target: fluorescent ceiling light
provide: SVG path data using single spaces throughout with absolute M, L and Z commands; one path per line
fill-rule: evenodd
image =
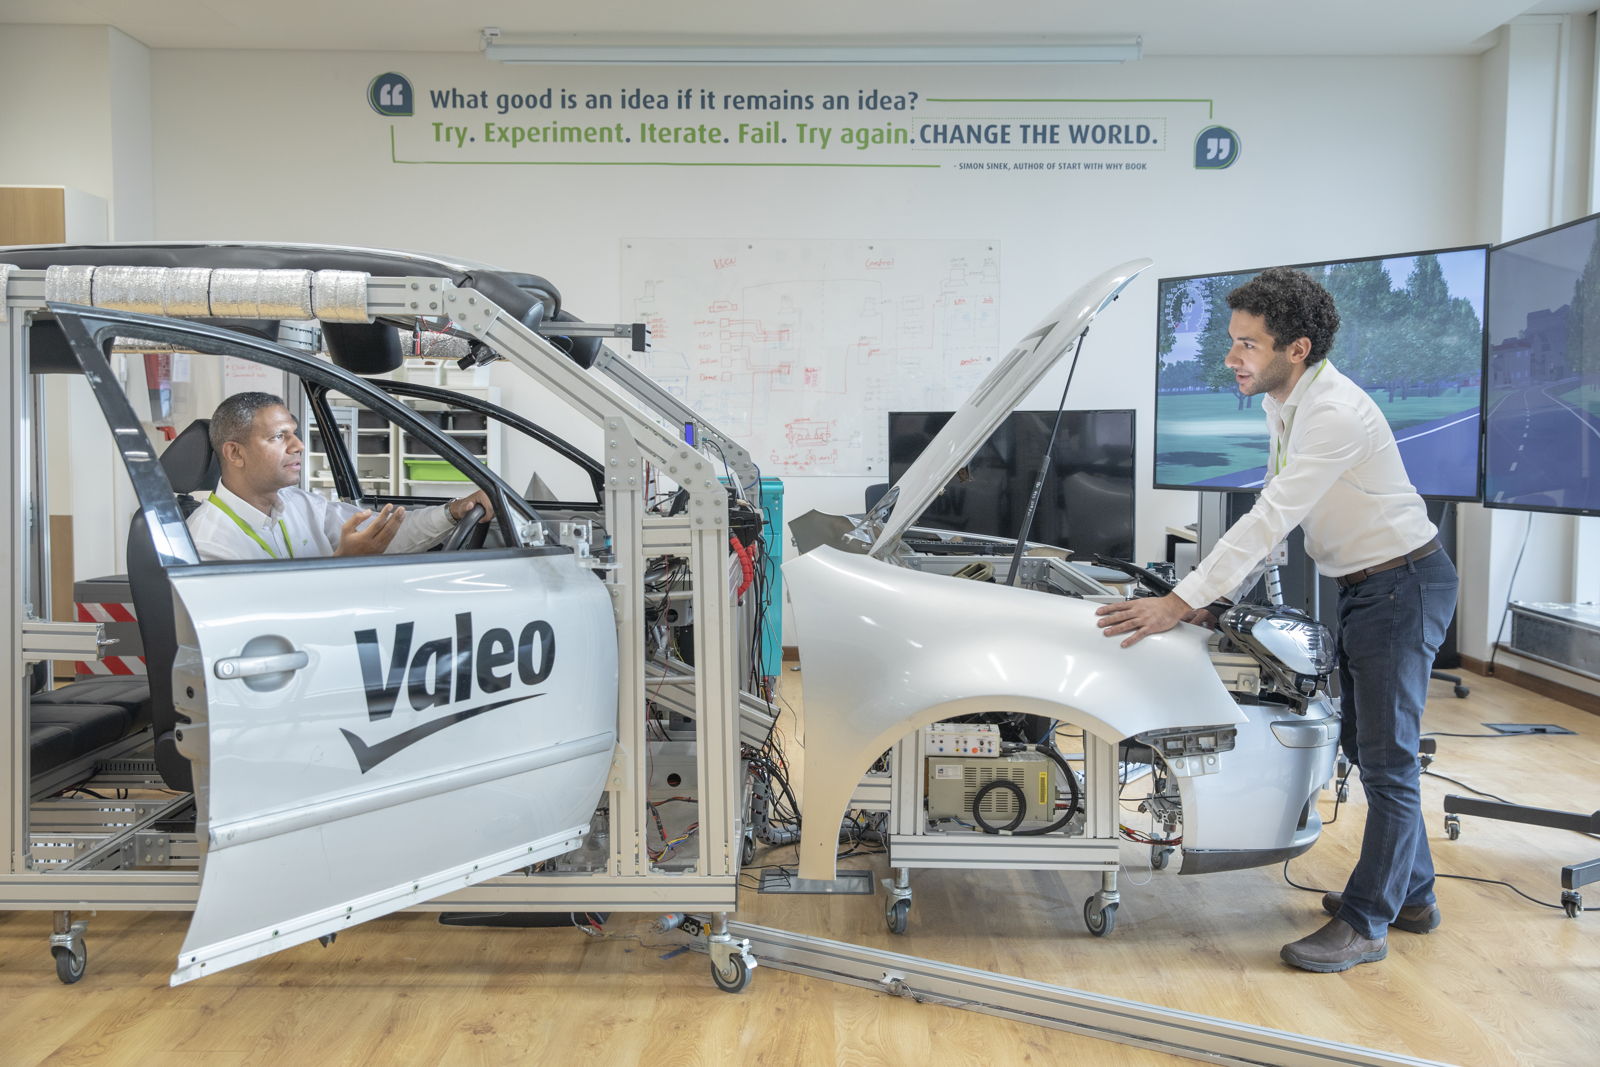
M 593 39 L 511 38 L 494 27 L 482 31 L 485 58 L 506 63 L 662 65 L 922 65 L 1118 63 L 1139 60 L 1143 46 L 1138 36 L 1112 39 L 1039 38 L 1025 43 L 982 42 L 948 43 L 873 42 L 843 39 L 782 43 L 693 40 L 619 43 Z

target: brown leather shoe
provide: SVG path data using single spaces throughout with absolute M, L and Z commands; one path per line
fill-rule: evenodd
M 1335 917 L 1317 932 L 1282 947 L 1280 956 L 1287 963 L 1298 968 L 1321 973 L 1341 972 L 1362 963 L 1379 961 L 1385 958 L 1387 952 L 1386 939 L 1366 939 L 1347 923 Z
M 1442 924 L 1442 914 L 1436 903 L 1401 908 L 1399 914 L 1389 925 L 1400 930 L 1417 934 L 1426 934 Z M 1342 893 L 1330 892 L 1323 896 L 1322 905 L 1325 913 L 1336 916 L 1342 904 Z

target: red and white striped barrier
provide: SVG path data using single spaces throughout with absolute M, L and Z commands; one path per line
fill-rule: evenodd
M 144 656 L 127 656 L 107 655 L 98 660 L 76 661 L 75 672 L 80 675 L 111 675 L 118 676 L 145 675 L 147 671 Z M 113 602 L 107 603 L 92 603 L 76 602 L 76 621 L 87 622 L 137 624 L 137 617 L 133 604 Z

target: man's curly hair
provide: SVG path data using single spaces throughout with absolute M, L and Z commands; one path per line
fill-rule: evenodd
M 1227 294 L 1228 307 L 1262 317 L 1266 328 L 1275 340 L 1275 348 L 1281 348 L 1301 337 L 1306 337 L 1312 344 L 1305 364 L 1312 365 L 1321 361 L 1330 349 L 1340 321 L 1333 299 L 1324 288 L 1303 271 L 1274 266 Z

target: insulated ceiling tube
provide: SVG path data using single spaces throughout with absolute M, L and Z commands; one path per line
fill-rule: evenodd
M 317 319 L 337 323 L 372 323 L 367 310 L 368 275 L 362 272 L 326 270 L 211 268 L 57 265 L 46 268 L 46 300 L 168 316 L 295 320 Z

